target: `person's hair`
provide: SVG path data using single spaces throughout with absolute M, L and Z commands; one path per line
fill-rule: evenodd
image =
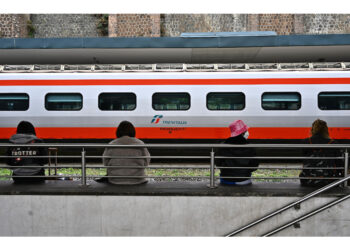
M 135 137 L 136 133 L 135 129 L 132 123 L 128 121 L 122 121 L 118 126 L 116 133 L 116 137 L 119 138 L 123 136 Z
M 30 122 L 26 121 L 22 121 L 18 124 L 17 129 L 17 134 L 29 134 L 36 135 L 35 129 L 33 125 Z
M 325 121 L 318 119 L 313 122 L 311 130 L 311 134 L 312 136 L 316 134 L 320 134 L 321 136 L 325 138 L 329 138 L 329 133 L 327 123 Z

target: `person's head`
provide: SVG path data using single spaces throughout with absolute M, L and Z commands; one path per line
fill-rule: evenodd
M 136 133 L 135 129 L 132 123 L 131 123 L 127 121 L 122 121 L 118 126 L 116 133 L 116 137 L 119 138 L 123 136 L 135 137 Z
M 249 127 L 241 120 L 237 120 L 233 122 L 229 125 L 229 126 L 231 134 L 231 137 L 235 137 L 240 135 L 244 135 L 247 131 L 248 132 Z
M 311 134 L 312 136 L 318 134 L 325 138 L 329 138 L 329 133 L 327 123 L 325 121 L 318 119 L 313 122 L 311 130 Z
M 17 134 L 29 134 L 36 135 L 35 129 L 33 125 L 30 122 L 26 121 L 22 121 L 18 124 L 17 129 Z

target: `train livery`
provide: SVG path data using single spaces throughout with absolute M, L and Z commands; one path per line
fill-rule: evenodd
M 307 71 L 201 72 L 142 72 L 84 73 L 0 73 L 0 139 L 7 139 L 15 132 L 17 124 L 23 120 L 30 121 L 36 127 L 38 137 L 45 139 L 115 139 L 115 128 L 122 120 L 128 120 L 135 125 L 138 138 L 149 140 L 161 139 L 202 140 L 223 139 L 229 137 L 228 124 L 239 118 L 249 125 L 249 139 L 301 139 L 309 136 L 311 123 L 318 118 L 327 121 L 332 139 L 350 140 L 350 71 L 343 70 L 329 71 Z

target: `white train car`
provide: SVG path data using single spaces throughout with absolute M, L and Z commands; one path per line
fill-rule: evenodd
M 149 140 L 215 140 L 229 137 L 228 125 L 239 118 L 249 125 L 250 139 L 262 140 L 301 139 L 309 136 L 311 123 L 318 118 L 327 121 L 331 137 L 338 140 L 350 140 L 350 70 L 346 68 L 335 70 L 271 70 L 267 71 L 247 70 L 232 71 L 228 70 L 198 71 L 154 71 L 86 72 L 40 72 L 36 73 L 18 72 L 0 73 L 0 139 L 7 139 L 15 132 L 17 124 L 23 120 L 30 121 L 36 128 L 38 137 L 45 139 L 65 139 L 74 140 L 78 139 L 101 140 L 115 138 L 115 128 L 122 120 L 128 120 L 135 125 L 138 138 Z

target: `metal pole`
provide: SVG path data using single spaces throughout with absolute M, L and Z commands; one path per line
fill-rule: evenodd
M 86 152 L 83 147 L 82 149 L 81 156 L 81 184 L 79 184 L 83 187 L 89 186 L 86 183 L 86 160 L 85 155 L 86 157 Z
M 212 151 L 210 153 L 210 183 L 208 187 L 211 188 L 216 188 L 217 186 L 215 184 L 215 154 L 213 149 L 212 147 Z
M 49 167 L 48 170 L 48 175 L 51 176 L 51 156 L 50 147 L 48 150 L 48 157 L 49 155 L 48 162 Z
M 345 149 L 344 158 L 345 158 L 344 161 L 344 177 L 347 177 L 348 173 L 349 156 L 349 154 L 347 148 Z M 347 187 L 348 185 L 348 181 L 345 181 L 344 183 L 344 187 Z

